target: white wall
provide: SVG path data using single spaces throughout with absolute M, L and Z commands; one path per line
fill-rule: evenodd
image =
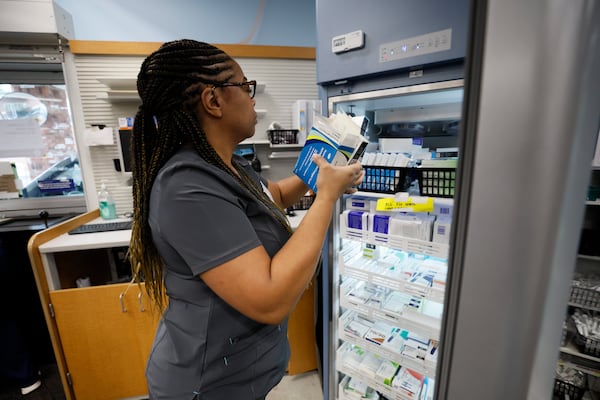
M 86 40 L 161 42 L 184 38 L 194 39 L 211 43 L 232 44 L 244 43 L 266 45 L 316 47 L 316 7 L 315 0 L 231 0 L 225 1 L 203 0 L 172 0 L 168 1 L 144 0 L 54 0 L 71 15 L 74 23 L 75 39 Z
M 76 132 L 80 150 L 80 157 L 85 175 L 86 197 L 89 210 L 97 207 L 97 192 L 103 180 L 115 198 L 118 212 L 132 212 L 131 188 L 125 176 L 115 170 L 112 159 L 118 158 L 118 145 L 114 145 L 86 146 L 84 139 L 84 127 L 89 128 L 94 124 L 102 124 L 113 129 L 115 135 L 118 129 L 117 119 L 121 117 L 134 116 L 140 100 L 112 101 L 105 99 L 108 87 L 103 81 L 118 79 L 127 79 L 134 83 L 144 57 L 124 56 L 104 56 L 74 55 L 77 90 L 80 106 L 74 105 L 75 120 L 80 122 Z M 263 175 L 268 179 L 279 179 L 289 175 L 296 159 L 273 160 L 269 159 L 270 150 L 266 130 L 274 120 L 287 129 L 292 128 L 292 105 L 296 99 L 318 99 L 318 88 L 316 84 L 316 66 L 314 60 L 251 59 L 237 58 L 247 77 L 265 85 L 264 91 L 256 94 L 256 109 L 265 111 L 264 117 L 259 118 L 253 141 L 263 142 L 257 146 L 260 160 L 265 169 Z

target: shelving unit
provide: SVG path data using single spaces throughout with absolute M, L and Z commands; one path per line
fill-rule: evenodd
M 597 251 L 599 242 L 595 238 L 600 236 L 600 199 L 592 199 L 585 201 L 586 207 L 585 217 L 580 242 L 580 252 L 577 257 L 575 271 L 577 275 L 600 277 L 600 255 Z M 600 398 L 600 358 L 595 354 L 588 354 L 589 348 L 585 349 L 576 345 L 576 338 L 571 337 L 579 333 L 567 330 L 564 334 L 566 335 L 561 347 L 559 364 L 579 371 L 587 375 L 587 381 L 586 385 L 587 395 L 594 399 Z M 594 290 L 576 286 L 574 281 L 571 298 L 568 303 L 567 322 L 572 314 L 578 310 L 596 320 L 600 320 L 600 294 L 596 298 Z M 590 186 L 600 187 L 600 167 L 592 167 Z M 585 254 L 591 251 L 594 254 Z M 594 339 L 588 338 L 590 340 L 594 343 Z
M 99 99 L 104 100 L 111 102 L 130 102 L 137 101 L 137 102 L 141 101 L 136 90 L 109 90 L 105 93 L 100 94 L 95 98 Z
M 99 78 L 98 81 L 110 88 L 104 93 L 100 93 L 95 98 L 111 102 L 139 102 L 140 100 L 137 90 L 137 79 L 131 78 Z M 256 94 L 264 93 L 266 85 L 262 83 L 257 83 L 256 90 Z M 264 118 L 267 113 L 267 109 L 255 109 L 258 118 Z
M 596 364 L 600 364 L 600 358 L 591 356 L 580 352 L 574 345 L 573 343 L 567 343 L 567 345 L 560 348 L 561 353 L 567 354 L 575 357 L 581 360 L 586 360 Z M 596 369 L 586 368 L 583 364 L 576 365 L 578 364 L 573 364 L 577 369 L 577 367 L 585 369 L 586 373 L 593 375 L 600 378 L 600 370 Z
M 271 152 L 268 157 L 270 159 L 294 159 L 298 158 L 300 152 L 298 151 L 280 151 L 276 152 Z
M 302 149 L 303 144 L 294 143 L 290 144 L 274 144 L 269 142 L 270 152 L 267 159 L 273 160 L 280 159 L 289 160 L 293 160 L 297 159 Z
M 267 110 L 265 109 L 255 109 L 255 111 L 257 114 L 257 118 L 262 118 L 266 117 L 267 113 Z
M 99 78 L 98 81 L 110 88 L 104 93 L 100 93 L 95 98 L 111 102 L 139 102 L 140 100 L 137 91 L 137 80 L 133 78 Z
M 271 149 L 301 149 L 303 146 L 303 144 L 297 144 L 299 143 L 291 144 L 273 144 L 269 143 Z
M 390 376 L 382 372 L 386 367 L 395 368 L 394 379 L 402 373 L 413 374 L 416 391 L 433 390 L 437 361 L 435 353 L 439 344 L 447 267 L 448 245 L 414 238 L 375 233 L 366 228 L 358 229 L 346 227 L 343 212 L 339 217 L 339 230 L 340 248 L 336 257 L 334 272 L 339 282 L 337 308 L 334 312 L 338 314 L 334 342 L 337 348 L 335 367 L 340 376 L 339 380 L 337 400 L 343 400 L 351 397 L 342 390 L 350 379 L 358 380 L 389 399 L 400 400 L 417 398 L 407 387 L 394 382 Z M 408 278 L 398 263 L 385 261 L 384 253 L 390 251 L 415 260 L 434 260 L 443 271 L 433 279 L 436 283 L 428 284 L 423 281 Z M 349 198 L 374 202 L 380 198 L 388 198 L 389 194 L 369 192 L 358 192 Z M 393 296 L 410 299 L 406 305 L 391 305 Z M 367 292 L 375 290 L 379 293 L 365 300 L 361 287 Z M 367 248 L 378 248 L 376 255 L 363 251 Z M 374 359 L 381 363 L 379 367 L 368 366 Z M 406 341 L 396 343 L 398 333 Z M 363 355 L 360 361 L 353 352 Z M 415 276 L 421 270 L 417 266 Z M 452 200 L 442 199 L 446 204 Z

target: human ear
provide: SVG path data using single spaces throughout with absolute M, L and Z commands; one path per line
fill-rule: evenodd
M 208 114 L 219 119 L 222 115 L 221 100 L 218 95 L 214 87 L 207 87 L 202 90 L 201 95 L 201 105 Z

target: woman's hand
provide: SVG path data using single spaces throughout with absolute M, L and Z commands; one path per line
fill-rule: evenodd
M 356 192 L 355 186 L 359 185 L 362 181 L 364 176 L 362 165 L 358 162 L 344 166 L 333 166 L 320 155 L 315 154 L 312 159 L 319 168 L 316 185 L 317 185 L 317 195 L 323 199 L 327 199 L 334 202 L 344 193 L 352 193 Z

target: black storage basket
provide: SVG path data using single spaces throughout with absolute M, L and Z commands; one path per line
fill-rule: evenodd
M 576 332 L 574 341 L 577 347 L 581 353 L 595 357 L 600 357 L 600 341 L 592 338 L 586 337 Z
M 595 392 L 600 392 L 600 377 L 597 377 L 593 375 L 589 374 L 588 376 L 587 374 L 587 380 L 588 390 Z
M 393 194 L 399 192 L 406 191 L 414 177 L 414 170 L 410 168 L 396 167 L 372 166 L 363 166 L 364 174 L 363 182 L 356 188 L 361 191 Z
M 565 399 L 576 400 L 581 400 L 585 392 L 585 387 L 582 388 L 561 380 L 555 378 L 554 385 L 553 394 L 561 400 Z
M 315 195 L 305 195 L 297 202 L 293 204 L 290 208 L 293 210 L 305 210 L 309 209 L 313 202 L 315 197 Z
M 582 306 L 596 308 L 600 309 L 600 292 L 594 289 L 584 287 L 572 286 L 571 289 L 569 302 Z
M 417 168 L 417 175 L 419 186 L 421 196 L 435 197 L 454 198 L 456 175 L 456 168 Z
M 296 129 L 289 129 L 287 130 L 267 130 L 269 140 L 271 144 L 297 144 L 298 140 L 297 135 L 299 131 Z

